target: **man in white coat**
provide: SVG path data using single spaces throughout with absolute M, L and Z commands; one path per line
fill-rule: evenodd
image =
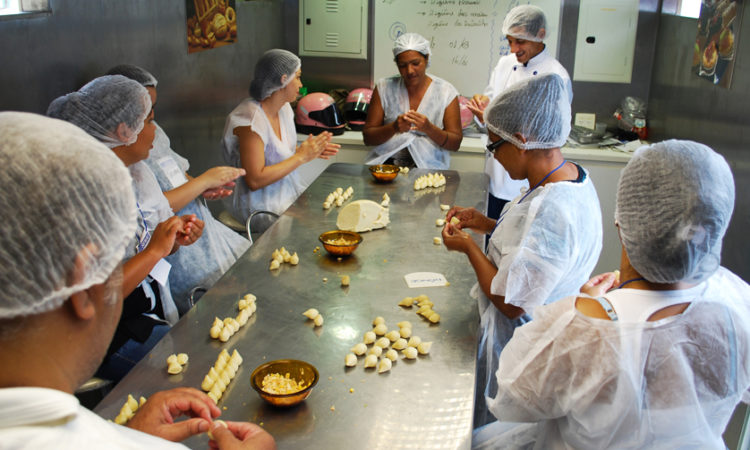
M 572 103 L 572 84 L 566 69 L 551 55 L 546 50 L 544 42 L 547 32 L 547 25 L 544 13 L 540 8 L 530 5 L 523 5 L 513 8 L 504 19 L 502 30 L 508 41 L 511 53 L 500 58 L 490 77 L 489 83 L 483 94 L 476 94 L 467 106 L 475 115 L 478 121 L 483 124 L 483 113 L 489 102 L 512 85 L 528 78 L 544 74 L 553 73 L 558 74 L 565 82 L 569 99 Z M 528 182 L 524 180 L 512 180 L 503 166 L 491 157 L 487 157 L 484 170 L 490 178 L 490 184 L 487 217 L 497 219 L 505 204 L 518 195 L 521 189 L 528 188 Z

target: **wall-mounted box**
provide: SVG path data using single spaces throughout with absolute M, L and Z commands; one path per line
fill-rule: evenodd
M 299 54 L 303 56 L 318 56 L 363 59 L 367 59 L 367 40 L 368 6 L 367 0 L 300 0 L 299 45 Z
M 639 6 L 638 0 L 580 0 L 579 16 L 573 81 L 585 81 L 623 83 L 631 83 Z

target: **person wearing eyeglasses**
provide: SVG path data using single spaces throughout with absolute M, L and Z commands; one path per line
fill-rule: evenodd
M 690 141 L 670 140 L 639 148 L 622 172 L 617 189 L 615 219 L 622 247 L 619 276 L 610 272 L 594 277 L 582 287 L 580 293 L 536 309 L 533 321 L 517 329 L 501 355 L 497 372 L 498 395 L 489 401 L 490 410 L 500 420 L 474 432 L 473 447 L 497 449 L 505 447 L 598 449 L 609 448 L 663 449 L 668 448 L 726 449 L 722 435 L 738 403 L 750 401 L 750 285 L 720 264 L 722 241 L 730 222 L 735 201 L 735 187 L 731 170 L 724 158 L 705 145 Z
M 576 294 L 583 283 L 587 281 L 599 257 L 602 246 L 602 224 L 600 207 L 596 191 L 587 171 L 579 165 L 565 160 L 560 150 L 570 131 L 571 110 L 562 78 L 555 74 L 548 74 L 523 81 L 509 88 L 491 102 L 485 113 L 490 141 L 486 148 L 516 181 L 526 179 L 531 187 L 505 206 L 498 220 L 491 219 L 473 208 L 452 207 L 447 216 L 448 222 L 455 217 L 460 221 L 455 225 L 447 223 L 442 232 L 444 245 L 450 250 L 466 253 L 479 281 L 470 294 L 478 299 L 481 321 L 475 417 L 475 425 L 483 425 L 489 417 L 483 400 L 496 396 L 496 382 L 493 376 L 499 355 L 516 327 L 530 320 L 535 308 L 568 295 Z M 486 253 L 465 230 L 491 235 Z
M 509 11 L 503 20 L 502 33 L 508 42 L 511 53 L 500 58 L 490 77 L 488 84 L 483 93 L 474 95 L 466 107 L 476 116 L 477 121 L 481 126 L 484 121 L 484 111 L 489 102 L 510 86 L 522 80 L 550 73 L 556 73 L 564 80 L 569 102 L 572 102 L 573 95 L 572 86 L 568 72 L 554 57 L 547 52 L 544 42 L 548 35 L 548 26 L 544 12 L 535 5 L 519 5 Z M 485 172 L 490 178 L 488 201 L 488 216 L 497 219 L 504 205 L 516 196 L 521 189 L 529 187 L 526 180 L 513 180 L 504 168 L 494 158 L 488 157 L 485 163 Z

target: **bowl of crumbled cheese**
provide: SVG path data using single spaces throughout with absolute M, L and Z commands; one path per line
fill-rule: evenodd
M 289 359 L 283 359 L 265 363 L 256 368 L 251 375 L 251 385 L 265 401 L 275 406 L 286 407 L 295 405 L 303 401 L 308 397 L 319 378 L 319 373 L 313 365 L 304 361 Z

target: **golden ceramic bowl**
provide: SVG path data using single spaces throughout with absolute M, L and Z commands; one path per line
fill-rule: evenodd
M 383 182 L 391 182 L 396 178 L 399 173 L 399 167 L 395 165 L 382 164 L 378 165 L 369 166 L 370 172 L 376 181 Z
M 355 232 L 339 230 L 333 230 L 320 234 L 319 239 L 324 247 L 331 255 L 340 256 L 344 256 L 351 255 L 357 247 L 362 241 L 361 235 Z
M 256 368 L 251 375 L 251 385 L 263 399 L 272 405 L 280 407 L 287 407 L 295 405 L 305 400 L 312 391 L 313 386 L 317 383 L 319 376 L 317 369 L 311 364 L 304 361 L 289 359 L 283 359 L 265 363 Z M 304 382 L 306 387 L 296 393 L 284 394 L 275 394 L 267 392 L 262 389 L 262 383 L 265 375 L 276 373 L 284 376 L 288 373 L 290 377 L 299 383 Z

